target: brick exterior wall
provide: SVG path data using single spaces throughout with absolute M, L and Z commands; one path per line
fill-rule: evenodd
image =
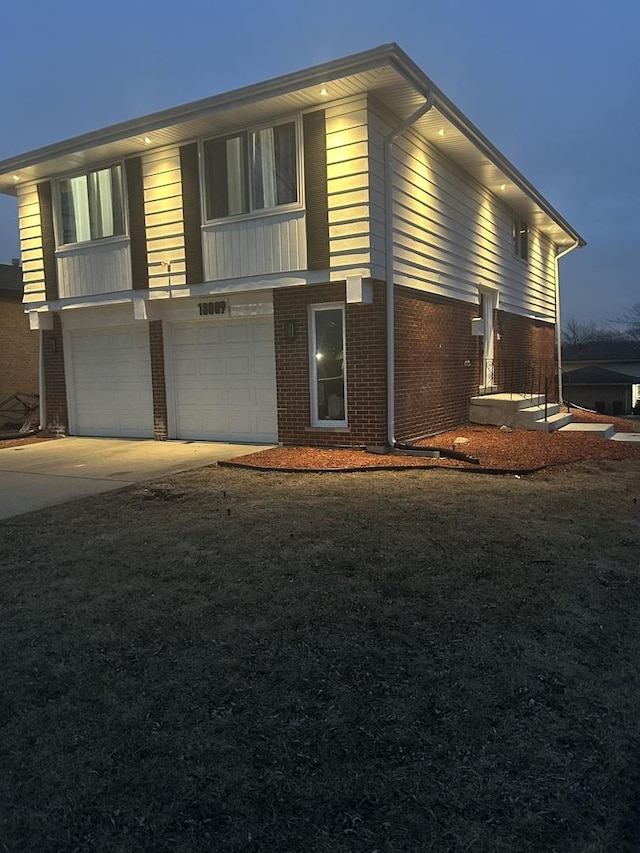
M 477 315 L 477 307 L 468 303 L 442 298 L 404 287 L 395 287 L 395 438 L 402 441 L 436 433 L 469 422 L 469 400 L 477 388 L 479 361 L 478 339 L 471 334 L 471 319 Z
M 343 446 L 384 445 L 386 441 L 386 304 L 385 289 L 382 283 L 374 283 L 374 300 L 372 305 L 347 304 L 345 317 L 348 429 L 335 430 L 311 427 L 308 309 L 309 305 L 347 301 L 343 282 L 274 290 L 274 317 L 279 439 L 282 444 L 302 444 L 318 446 Z M 295 321 L 296 335 L 294 340 L 285 339 L 285 322 Z
M 45 425 L 50 431 L 58 433 L 68 433 L 69 427 L 66 386 L 64 364 L 63 338 L 59 315 L 54 312 L 53 317 L 54 329 L 43 331 L 43 364 L 46 412 L 45 417 Z
M 495 345 L 496 369 L 496 380 L 500 391 L 512 391 L 522 393 L 544 393 L 546 385 L 549 400 L 557 401 L 557 356 L 554 325 L 498 310 L 495 319 L 496 340 Z
M 168 436 L 167 419 L 166 386 L 164 360 L 163 326 L 161 321 L 149 321 L 149 334 L 151 369 L 153 402 L 154 436 L 156 440 L 166 440 Z
M 39 332 L 30 330 L 28 318 L 20 301 L 20 294 L 17 294 L 15 299 L 8 297 L 4 298 L 0 297 L 0 402 L 16 392 L 39 394 Z

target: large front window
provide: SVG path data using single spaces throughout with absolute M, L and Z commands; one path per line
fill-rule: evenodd
M 205 217 L 209 220 L 275 208 L 298 203 L 298 193 L 296 123 L 292 121 L 205 142 L 203 148 L 205 184 Z
M 108 168 L 61 180 L 58 185 L 60 208 L 60 226 L 59 243 L 64 244 L 83 242 L 125 234 L 124 193 L 122 170 L 121 165 L 115 165 Z
M 346 393 L 344 309 L 342 305 L 315 306 L 311 310 L 311 362 L 312 384 L 312 423 L 317 426 L 346 426 Z

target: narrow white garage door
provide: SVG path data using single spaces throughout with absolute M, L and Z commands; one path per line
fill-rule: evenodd
M 273 321 L 270 316 L 236 319 L 227 319 L 217 322 L 172 326 L 173 381 L 176 433 L 177 438 L 253 442 L 277 442 L 276 384 Z
M 148 330 L 145 325 L 69 332 L 70 356 L 67 375 L 71 430 L 75 435 L 127 437 L 153 437 L 153 408 Z

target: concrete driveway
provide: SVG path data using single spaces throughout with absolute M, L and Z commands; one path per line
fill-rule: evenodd
M 266 448 L 262 446 L 206 442 L 134 440 L 72 437 L 33 444 L 0 449 L 0 520 L 85 496 L 97 494 L 132 484 L 201 467 Z

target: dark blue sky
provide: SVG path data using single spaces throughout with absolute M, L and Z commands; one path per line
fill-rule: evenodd
M 543 0 L 519 5 L 511 0 L 412 0 L 326 0 L 321 5 L 289 0 L 235 2 L 144 0 L 37 0 L 27 6 L 8 0 L 4 7 L 0 73 L 3 97 L 0 159 L 127 119 L 265 79 L 395 40 L 587 240 L 588 246 L 561 261 L 562 316 L 603 322 L 640 300 L 640 8 L 639 0 Z M 0 263 L 19 254 L 14 200 L 0 195 Z

